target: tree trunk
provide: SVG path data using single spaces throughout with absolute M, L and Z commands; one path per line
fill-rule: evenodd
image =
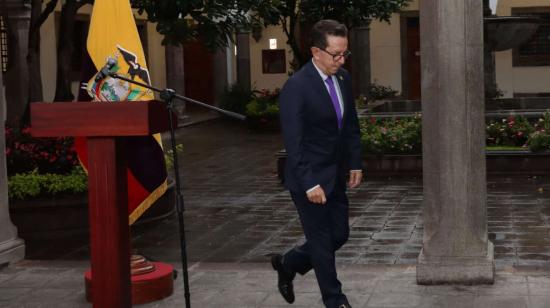
M 56 88 L 54 101 L 72 101 L 74 96 L 71 90 L 71 81 L 70 76 L 71 66 L 71 58 L 74 48 L 72 41 L 74 30 L 74 22 L 76 14 L 81 5 L 81 4 L 74 0 L 67 0 L 63 6 L 61 11 L 60 20 L 59 35 L 57 51 L 57 65 Z
M 299 33 L 298 25 L 299 26 L 298 20 L 298 16 L 289 16 L 288 27 L 287 29 L 287 21 L 283 20 L 282 21 L 281 25 L 287 37 L 287 44 L 290 46 L 293 53 L 293 59 L 290 64 L 292 69 L 296 71 L 300 68 L 306 63 L 306 59 L 304 51 L 301 49 L 301 45 L 299 41 L 300 37 L 296 35 Z
M 42 13 L 42 0 L 32 0 L 31 6 L 31 16 L 29 36 L 28 51 L 27 59 L 29 74 L 29 98 L 30 102 L 35 102 L 43 100 L 41 73 L 40 64 L 40 28 L 41 24 L 39 20 Z

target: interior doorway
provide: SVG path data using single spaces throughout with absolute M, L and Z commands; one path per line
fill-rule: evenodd
M 420 21 L 418 17 L 409 17 L 406 19 L 407 27 L 407 45 L 406 54 L 407 72 L 406 70 L 408 87 L 407 95 L 407 99 L 420 99 L 421 93 L 420 86 L 421 88 L 420 67 Z
M 199 40 L 189 42 L 184 45 L 184 70 L 185 96 L 202 102 L 210 105 L 214 105 L 215 96 L 215 92 L 213 89 L 215 83 L 214 74 L 214 53 L 206 48 L 203 42 Z M 186 104 L 186 108 L 192 109 L 201 108 L 193 104 Z

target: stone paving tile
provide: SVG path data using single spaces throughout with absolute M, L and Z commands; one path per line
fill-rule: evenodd
M 0 287 L 0 304 L 4 303 L 2 302 L 14 301 L 23 296 L 32 292 L 33 288 L 27 287 L 28 288 L 18 287 L 9 288 L 5 286 L 4 287 Z
M 546 295 L 542 296 L 531 296 L 529 299 L 529 308 L 545 308 L 550 307 L 550 296 Z
M 419 294 L 401 293 L 389 293 L 375 292 L 370 298 L 367 303 L 365 307 L 415 307 L 419 306 L 422 301 L 423 296 Z
M 481 296 L 475 298 L 473 308 L 529 308 L 529 298 L 522 296 L 501 296 L 497 297 L 491 296 Z
M 189 262 L 262 262 L 271 253 L 282 252 L 303 241 L 299 220 L 289 195 L 280 184 L 276 172 L 275 153 L 282 148 L 281 136 L 276 133 L 252 133 L 237 122 L 218 120 L 181 129 L 177 133 L 178 142 L 183 144 L 180 171 L 183 178 L 183 192 L 186 210 L 184 216 Z M 359 189 L 349 191 L 351 235 L 340 255 L 339 263 L 374 264 L 412 264 L 422 248 L 422 179 L 402 177 L 382 178 L 369 177 L 367 170 L 367 179 Z M 496 266 L 550 266 L 550 177 L 488 177 L 488 235 L 495 245 Z M 152 259 L 173 262 L 180 261 L 177 217 L 173 215 L 153 224 L 132 227 L 133 247 Z M 57 251 L 52 244 L 45 243 L 41 250 L 27 253 L 30 258 L 86 260 L 89 255 L 86 236 L 79 244 L 73 240 L 65 242 L 72 250 Z
M 449 307 L 496 307 L 548 307 L 550 297 L 543 292 L 550 289 L 550 276 L 545 268 L 527 267 L 504 267 L 497 272 L 495 284 L 478 286 L 420 286 L 416 284 L 415 267 L 399 265 L 390 266 L 384 265 L 371 266 L 347 264 L 339 267 L 340 279 L 343 283 L 343 287 L 353 307 L 367 308 L 386 307 L 416 307 L 420 308 Z M 252 307 L 256 308 L 289 307 L 280 296 L 276 288 L 276 273 L 265 263 L 194 263 L 189 270 L 192 307 Z M 56 288 L 48 287 L 36 289 L 27 288 L 20 286 L 0 287 L 0 307 L 91 307 L 84 299 L 83 282 Z M 50 280 L 52 275 L 73 281 L 80 279 L 88 263 L 84 262 L 77 264 L 61 264 L 57 261 L 39 263 L 27 262 L 0 270 L 2 275 L 13 275 L 15 280 L 24 277 L 35 279 Z M 292 307 L 322 307 L 317 284 L 313 273 L 295 278 L 296 302 Z M 185 302 L 181 275 L 174 283 L 175 294 L 157 302 L 137 306 L 140 307 L 183 307 Z M 55 272 L 64 273 L 56 276 Z

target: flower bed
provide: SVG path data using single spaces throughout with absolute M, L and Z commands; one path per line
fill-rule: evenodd
M 487 173 L 491 175 L 550 175 L 550 152 L 541 152 L 533 153 L 529 151 L 486 151 L 486 165 Z M 366 177 L 375 176 L 422 176 L 422 154 L 387 154 L 385 155 L 365 155 L 363 158 L 363 166 Z M 284 169 L 286 158 L 286 153 L 283 149 L 276 154 L 277 164 L 278 178 L 282 181 L 284 177 Z
M 418 113 L 412 117 L 389 119 L 379 119 L 372 117 L 363 118 L 360 120 L 361 130 L 361 140 L 365 155 L 414 154 L 421 154 L 422 135 L 421 118 Z M 516 117 L 512 116 L 498 120 L 489 120 L 486 124 L 486 146 L 503 146 L 522 147 L 533 152 L 541 152 L 550 150 L 550 114 L 548 111 L 544 116 L 533 122 L 529 122 L 526 118 L 520 116 Z
M 487 173 L 492 174 L 550 175 L 550 113 L 545 113 L 543 117 L 532 123 L 521 117 L 508 117 L 497 121 L 489 120 L 486 125 L 486 143 L 488 147 L 493 148 L 498 147 L 505 150 L 494 151 L 486 150 L 486 157 Z M 367 176 L 379 176 L 411 175 L 418 176 L 422 174 L 422 147 L 421 118 L 419 114 L 409 118 L 390 119 L 362 118 L 360 122 L 361 128 L 361 142 L 363 147 L 364 161 L 364 166 Z M 279 178 L 282 179 L 286 154 L 284 150 L 277 153 L 277 161 Z
M 273 91 L 266 90 L 254 91 L 251 101 L 246 106 L 246 110 L 247 122 L 250 128 L 256 130 L 275 131 L 279 131 L 279 106 L 278 104 L 279 92 L 278 88 Z
M 30 135 L 31 129 L 27 128 L 16 130 L 6 127 L 6 154 L 8 173 L 8 187 L 10 214 L 11 219 L 18 228 L 18 232 L 24 239 L 37 238 L 53 238 L 62 234 L 73 236 L 88 232 L 88 222 L 87 175 L 80 166 L 73 145 L 73 138 L 35 138 Z M 173 184 L 169 182 L 168 191 L 149 208 L 136 224 L 155 221 L 173 213 L 175 208 L 175 191 Z M 171 151 L 167 150 L 168 157 L 166 165 L 171 165 Z M 176 151 L 181 151 L 181 144 Z

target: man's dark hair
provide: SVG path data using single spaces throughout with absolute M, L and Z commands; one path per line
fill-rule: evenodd
M 310 43 L 312 47 L 317 47 L 324 50 L 327 46 L 327 37 L 328 35 L 332 36 L 345 37 L 347 38 L 348 31 L 345 25 L 338 22 L 339 21 L 328 19 L 324 19 L 326 20 L 321 20 L 315 23 L 311 30 L 310 37 L 311 40 Z

